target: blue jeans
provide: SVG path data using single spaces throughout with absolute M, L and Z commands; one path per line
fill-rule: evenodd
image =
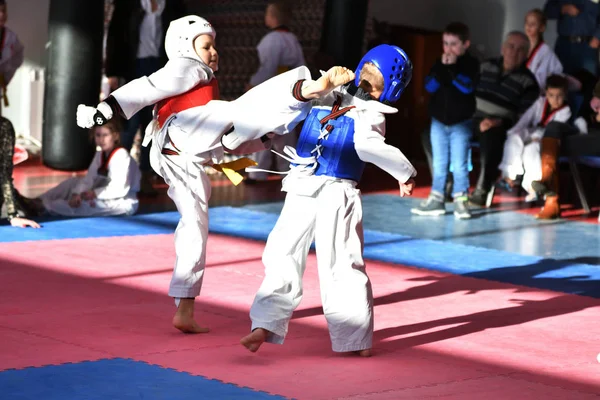
M 590 47 L 588 42 L 586 41 L 579 43 L 572 43 L 567 37 L 560 37 L 556 39 L 555 50 L 556 54 L 563 66 L 564 73 L 572 75 L 576 74 L 580 69 L 586 69 L 595 76 L 598 74 L 599 54 L 598 49 L 594 49 Z
M 432 192 L 436 192 L 443 195 L 445 190 L 445 186 L 450 164 L 452 165 L 453 181 L 453 197 L 458 197 L 463 195 L 467 195 L 469 187 L 469 178 L 468 161 L 470 149 L 470 140 L 472 136 L 472 122 L 469 120 L 453 125 L 448 126 L 432 118 L 430 134 L 432 148 L 433 164 L 433 177 Z

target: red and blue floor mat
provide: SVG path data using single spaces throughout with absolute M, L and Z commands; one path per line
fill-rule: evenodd
M 129 359 L 115 358 L 64 364 L 39 368 L 29 368 L 22 370 L 8 370 L 0 374 L 0 385 L 3 389 L 3 398 L 42 399 L 54 400 L 75 399 L 164 399 L 185 399 L 189 398 L 206 399 L 283 399 L 283 397 L 275 396 L 248 388 L 239 387 L 216 380 L 212 380 L 167 368 Z
M 408 216 L 406 200 L 384 196 L 365 196 L 366 256 L 375 294 L 375 356 L 367 360 L 332 353 L 320 302 L 314 254 L 309 257 L 303 301 L 292 322 L 284 346 L 265 345 L 257 355 L 247 352 L 238 342 L 249 330 L 248 308 L 262 278 L 261 256 L 265 238 L 277 217 L 279 203 L 246 208 L 212 208 L 207 270 L 202 294 L 197 303 L 197 318 L 213 330 L 207 335 L 182 335 L 169 325 L 175 307 L 166 293 L 174 258 L 172 233 L 177 222 L 176 212 L 129 217 L 46 221 L 42 230 L 20 230 L 0 226 L 0 399 L 129 399 L 253 399 L 286 398 L 311 399 L 414 399 L 436 397 L 460 399 L 541 399 L 592 399 L 600 395 L 600 365 L 597 361 L 600 311 L 598 227 L 591 224 L 538 224 L 535 238 L 536 222 L 518 213 L 490 214 L 461 225 L 450 216 L 436 224 Z M 374 221 L 378 207 L 388 209 L 387 218 Z

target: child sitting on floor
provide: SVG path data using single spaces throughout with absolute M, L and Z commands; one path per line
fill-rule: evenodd
M 138 205 L 137 193 L 140 188 L 141 174 L 137 164 L 125 149 L 119 145 L 120 139 L 120 130 L 116 120 L 110 120 L 105 125 L 93 127 L 90 132 L 93 139 L 98 149 L 85 176 L 68 179 L 39 197 L 36 202 L 41 211 L 54 215 L 88 217 L 92 216 L 132 215 L 137 211 Z

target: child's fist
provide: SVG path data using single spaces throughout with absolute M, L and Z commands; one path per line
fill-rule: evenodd
M 353 71 L 345 67 L 336 66 L 329 69 L 326 74 L 331 88 L 334 88 L 347 83 L 355 79 L 355 75 Z
M 322 76 L 318 79 L 302 87 L 302 97 L 309 99 L 314 99 L 324 97 L 334 89 L 353 80 L 355 76 L 354 72 L 344 67 L 336 66 L 331 68 L 326 72 L 321 71 Z

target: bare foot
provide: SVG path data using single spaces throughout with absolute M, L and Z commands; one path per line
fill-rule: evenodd
M 209 332 L 209 329 L 205 327 L 201 327 L 194 319 L 193 315 L 194 307 L 194 298 L 188 299 L 182 298 L 172 322 L 174 327 L 184 333 L 191 333 L 195 334 L 200 333 L 205 333 Z
M 261 328 L 257 328 L 251 332 L 251 333 L 240 340 L 240 343 L 247 348 L 250 352 L 256 352 L 260 347 L 266 340 L 269 333 L 266 329 Z
M 362 357 L 371 357 L 372 355 L 372 350 L 370 349 L 363 349 L 365 350 L 356 351 L 353 353 Z

